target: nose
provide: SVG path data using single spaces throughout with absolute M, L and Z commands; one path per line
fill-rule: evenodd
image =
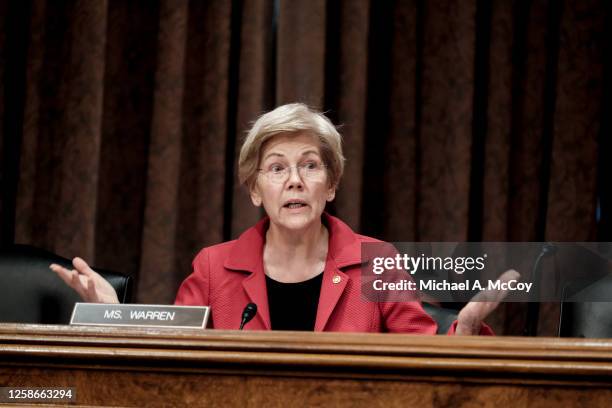
M 297 166 L 293 166 L 288 168 L 289 172 L 289 177 L 287 181 L 287 188 L 290 189 L 295 188 L 299 190 L 303 189 L 303 181 L 300 174 Z

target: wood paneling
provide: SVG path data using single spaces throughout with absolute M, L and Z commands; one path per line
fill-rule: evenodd
M 151 406 L 312 406 L 495 406 L 539 407 L 558 402 L 565 406 L 606 406 L 612 398 L 612 341 L 584 339 L 426 336 L 376 334 L 157 330 L 0 324 L 0 386 L 76 386 L 78 403 L 92 405 Z

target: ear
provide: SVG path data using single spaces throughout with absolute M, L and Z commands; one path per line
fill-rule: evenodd
M 260 207 L 262 204 L 262 200 L 261 195 L 258 190 L 257 184 L 255 182 L 255 184 L 250 190 L 250 197 L 252 201 L 252 202 L 256 207 Z
M 328 195 L 326 199 L 329 203 L 330 202 L 334 200 L 336 191 L 336 187 L 334 186 L 332 186 L 328 191 Z

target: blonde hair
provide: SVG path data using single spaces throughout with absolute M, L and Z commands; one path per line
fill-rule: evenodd
M 275 109 L 260 116 L 254 123 L 249 131 L 240 151 L 238 166 L 238 174 L 240 183 L 252 189 L 257 178 L 262 146 L 276 135 L 290 133 L 309 133 L 319 140 L 322 159 L 327 168 L 330 186 L 337 187 L 343 173 L 345 159 L 342 152 L 342 139 L 336 128 L 324 114 L 313 109 L 302 103 L 292 103 L 280 106 Z

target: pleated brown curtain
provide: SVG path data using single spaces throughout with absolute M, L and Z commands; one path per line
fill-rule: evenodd
M 345 142 L 346 172 L 334 203 L 328 208 L 358 231 L 390 241 L 466 241 L 593 240 L 599 232 L 595 216 L 599 197 L 608 196 L 601 180 L 608 168 L 603 162 L 609 102 L 609 6 L 603 1 L 427 1 L 313 0 L 177 1 L 30 1 L 20 8 L 0 0 L 0 54 L 3 179 L 2 219 L 3 241 L 30 243 L 68 256 L 81 255 L 97 265 L 137 275 L 139 302 L 170 303 L 179 284 L 190 271 L 190 261 L 201 247 L 234 238 L 263 215 L 237 181 L 235 165 L 246 128 L 259 114 L 282 103 L 301 101 L 323 110 L 340 126 Z M 493 325 L 499 332 L 518 333 L 523 323 L 521 306 L 509 305 L 493 316 Z M 541 331 L 551 334 L 555 311 L 551 305 Z
M 190 261 L 200 247 L 222 241 L 231 210 L 225 207 L 234 186 L 227 186 L 228 165 L 232 170 L 237 123 L 229 123 L 238 117 L 243 130 L 246 123 L 271 105 L 263 82 L 246 74 L 239 115 L 228 118 L 228 111 L 235 108 L 237 97 L 230 97 L 231 66 L 232 31 L 233 25 L 232 2 L 91 2 L 79 1 L 56 4 L 36 0 L 30 4 L 23 128 L 15 205 L 15 241 L 43 247 L 67 256 L 81 255 L 95 264 L 138 275 L 138 300 L 144 302 L 171 302 L 180 282 L 190 270 Z M 251 41 L 269 42 L 271 27 L 269 18 L 264 23 L 260 9 L 273 11 L 265 2 L 251 2 L 246 10 L 261 20 L 258 26 L 244 28 L 252 30 Z M 265 74 L 267 43 L 250 62 Z M 258 210 L 241 211 L 238 204 L 236 210 L 246 218 L 238 228 L 251 224 L 260 217 Z

